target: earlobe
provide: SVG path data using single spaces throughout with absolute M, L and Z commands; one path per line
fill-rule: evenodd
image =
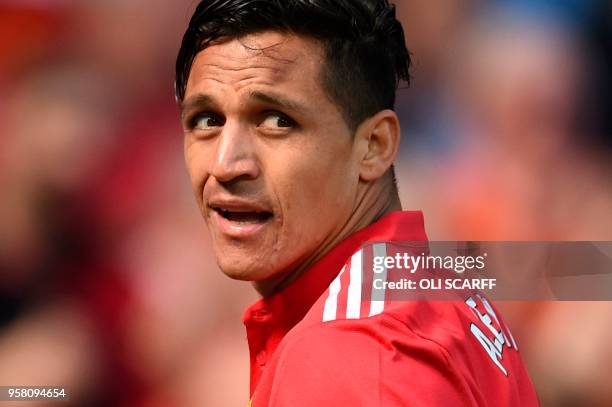
M 395 112 L 391 110 L 384 110 L 364 121 L 357 131 L 357 135 L 363 144 L 364 152 L 360 165 L 360 179 L 367 182 L 373 181 L 383 176 L 392 165 L 396 157 L 399 148 L 400 136 L 400 131 L 399 120 Z

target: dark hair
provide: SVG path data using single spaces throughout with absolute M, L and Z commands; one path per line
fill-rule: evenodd
M 215 41 L 234 38 L 268 30 L 293 33 L 308 36 L 320 42 L 325 53 L 326 63 L 321 72 L 323 87 L 332 100 L 338 104 L 349 127 L 354 129 L 364 120 L 381 110 L 394 108 L 396 90 L 401 80 L 409 82 L 410 55 L 406 47 L 402 26 L 395 16 L 395 7 L 386 0 L 203 0 L 197 7 L 185 33 L 177 59 L 175 88 L 177 100 L 182 101 L 185 95 L 186 86 L 195 55 Z

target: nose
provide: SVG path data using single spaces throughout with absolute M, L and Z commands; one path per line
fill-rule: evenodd
M 259 167 L 256 155 L 255 146 L 247 130 L 243 129 L 237 124 L 226 123 L 221 134 L 219 135 L 216 153 L 212 164 L 211 175 L 215 177 L 219 182 L 229 182 L 238 179 L 256 179 L 259 175 Z

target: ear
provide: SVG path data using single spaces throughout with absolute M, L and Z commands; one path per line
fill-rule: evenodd
M 400 136 L 400 129 L 399 120 L 395 112 L 391 110 L 383 110 L 361 123 L 356 132 L 356 141 L 359 145 L 360 163 L 360 167 L 359 172 L 361 180 L 366 182 L 373 181 L 383 176 L 391 166 L 395 159 L 399 148 Z

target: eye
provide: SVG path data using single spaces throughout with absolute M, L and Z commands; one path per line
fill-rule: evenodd
M 215 114 L 211 113 L 203 113 L 195 116 L 191 123 L 192 125 L 191 127 L 196 130 L 208 130 L 216 127 L 223 126 L 224 122 L 223 118 Z
M 259 127 L 267 129 L 285 129 L 294 127 L 296 125 L 295 121 L 285 115 L 275 112 L 273 112 L 266 115 L 264 119 L 259 126 Z

